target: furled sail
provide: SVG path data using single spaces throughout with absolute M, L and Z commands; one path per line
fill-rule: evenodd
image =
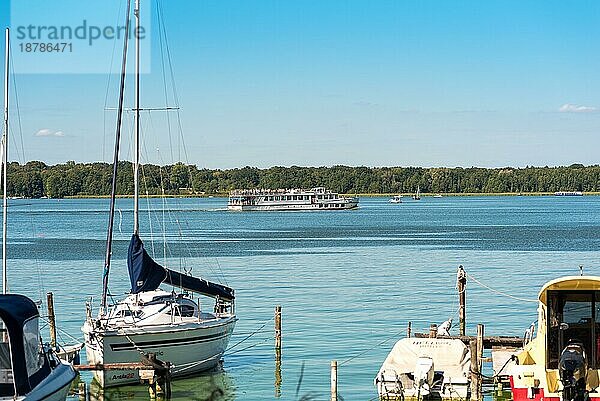
M 165 268 L 153 260 L 144 249 L 143 243 L 137 234 L 133 234 L 130 243 L 128 253 L 128 267 L 131 284 L 131 293 L 136 294 L 145 291 L 149 291 L 156 290 L 162 282 L 190 291 L 213 297 L 218 297 L 225 300 L 234 300 L 234 292 L 231 288 L 215 283 L 184 274 Z

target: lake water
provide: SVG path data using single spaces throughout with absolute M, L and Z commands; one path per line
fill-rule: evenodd
M 193 267 L 193 274 L 224 282 L 236 289 L 236 305 L 239 321 L 230 344 L 235 344 L 265 324 L 264 328 L 224 356 L 224 372 L 173 383 L 174 400 L 270 400 L 276 398 L 272 316 L 275 304 L 283 307 L 283 345 L 280 400 L 295 400 L 310 393 L 317 400 L 328 400 L 330 360 L 339 361 L 339 391 L 345 401 L 377 399 L 373 379 L 394 342 L 404 336 L 408 320 L 416 331 L 427 331 L 430 323 L 439 323 L 453 316 L 457 322 L 456 269 L 462 263 L 469 274 L 494 289 L 521 298 L 534 300 L 542 283 L 561 275 L 577 275 L 582 264 L 587 274 L 599 274 L 600 224 L 600 197 L 524 197 L 456 197 L 407 199 L 400 205 L 389 204 L 386 198 L 362 198 L 359 210 L 334 212 L 250 213 L 227 212 L 225 198 L 143 200 L 141 231 L 147 247 L 157 259 L 174 267 Z M 9 282 L 11 291 L 25 294 L 35 299 L 44 299 L 46 291 L 54 291 L 59 327 L 73 337 L 80 338 L 86 300 L 100 295 L 107 220 L 108 200 L 49 200 L 10 200 L 9 229 Z M 521 335 L 536 317 L 537 304 L 500 295 L 469 281 L 467 285 L 467 330 L 473 334 L 477 323 L 486 324 L 486 334 Z M 132 199 L 119 199 L 115 227 L 114 261 L 110 281 L 110 291 L 118 297 L 128 290 L 125 256 L 132 225 Z M 106 399 L 148 399 L 146 388 L 129 388 L 111 393 Z M 60 335 L 65 342 L 72 342 L 66 334 Z

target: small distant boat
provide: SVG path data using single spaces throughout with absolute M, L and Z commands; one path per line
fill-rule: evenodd
M 583 192 L 581 191 L 558 191 L 554 193 L 554 196 L 583 196 Z
M 415 200 L 419 200 L 421 199 L 420 192 L 420 188 L 418 185 L 416 193 L 413 195 L 412 199 Z
M 402 203 L 402 200 L 403 196 L 401 195 L 394 195 L 389 201 L 389 203 L 397 204 Z
M 444 197 L 440 194 L 437 194 L 432 197 L 436 198 L 440 198 Z
M 382 365 L 374 381 L 379 395 L 379 400 L 396 400 L 413 399 L 420 400 L 426 398 L 437 400 L 447 400 L 468 399 L 470 380 L 469 382 L 470 354 L 468 347 L 460 339 L 422 338 L 404 338 L 396 343 Z
M 358 197 L 349 197 L 343 196 L 322 187 L 319 187 L 308 190 L 304 189 L 278 189 L 274 190 L 266 189 L 253 189 L 235 190 L 230 193 L 228 204 L 228 210 L 237 211 L 298 211 L 317 210 L 321 211 L 334 210 L 344 210 L 357 208 L 359 201 Z

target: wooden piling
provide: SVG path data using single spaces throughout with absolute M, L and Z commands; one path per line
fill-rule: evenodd
M 481 366 L 483 358 L 484 342 L 484 325 L 482 324 L 478 324 L 477 327 L 477 354 L 479 363 L 479 367 L 481 371 Z
M 470 357 L 470 375 L 471 383 L 470 381 L 471 391 L 471 395 L 470 399 L 473 401 L 481 401 L 479 382 L 479 368 L 477 340 L 473 340 L 469 343 Z
M 275 398 L 280 398 L 281 396 L 282 373 L 281 370 L 281 352 L 280 348 L 275 350 L 276 355 L 275 364 L 275 380 L 274 384 L 275 390 Z
M 407 338 L 410 338 L 412 334 L 412 327 L 411 329 L 412 324 L 409 320 L 407 327 Z
M 484 324 L 478 324 L 477 327 L 477 369 L 478 374 L 477 377 L 478 400 L 483 400 L 482 393 L 483 378 L 481 374 L 483 370 L 483 360 L 484 354 L 483 356 L 484 346 Z
M 429 338 L 437 338 L 437 325 L 435 324 L 431 324 L 430 327 Z
M 50 334 L 50 344 L 52 348 L 56 348 L 57 344 L 57 338 L 56 323 L 54 307 L 53 300 L 53 293 L 48 291 L 47 296 L 47 300 L 48 318 Z
M 78 386 L 78 392 L 79 400 L 82 401 L 86 401 L 87 390 L 86 386 L 87 387 L 85 382 L 80 382 Z
M 279 304 L 275 308 L 275 313 L 274 317 L 275 321 L 275 383 L 275 397 L 278 398 L 281 396 L 281 385 L 282 381 L 281 372 L 281 359 L 282 337 L 282 308 Z
M 337 401 L 338 399 L 337 394 L 337 361 L 332 359 L 331 364 L 331 397 L 330 401 Z
M 461 264 L 458 269 L 457 276 L 457 288 L 459 295 L 459 321 L 460 335 L 465 337 L 466 329 L 466 272 Z
M 281 308 L 280 304 L 275 307 L 275 346 L 276 350 L 281 350 L 282 344 L 282 332 L 281 328 L 282 324 L 281 319 L 282 317 Z

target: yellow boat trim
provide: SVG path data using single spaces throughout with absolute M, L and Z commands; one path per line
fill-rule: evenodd
M 548 290 L 600 290 L 600 276 L 566 276 L 551 281 L 545 284 L 539 293 L 539 299 L 542 304 L 546 305 L 547 299 L 546 295 Z

